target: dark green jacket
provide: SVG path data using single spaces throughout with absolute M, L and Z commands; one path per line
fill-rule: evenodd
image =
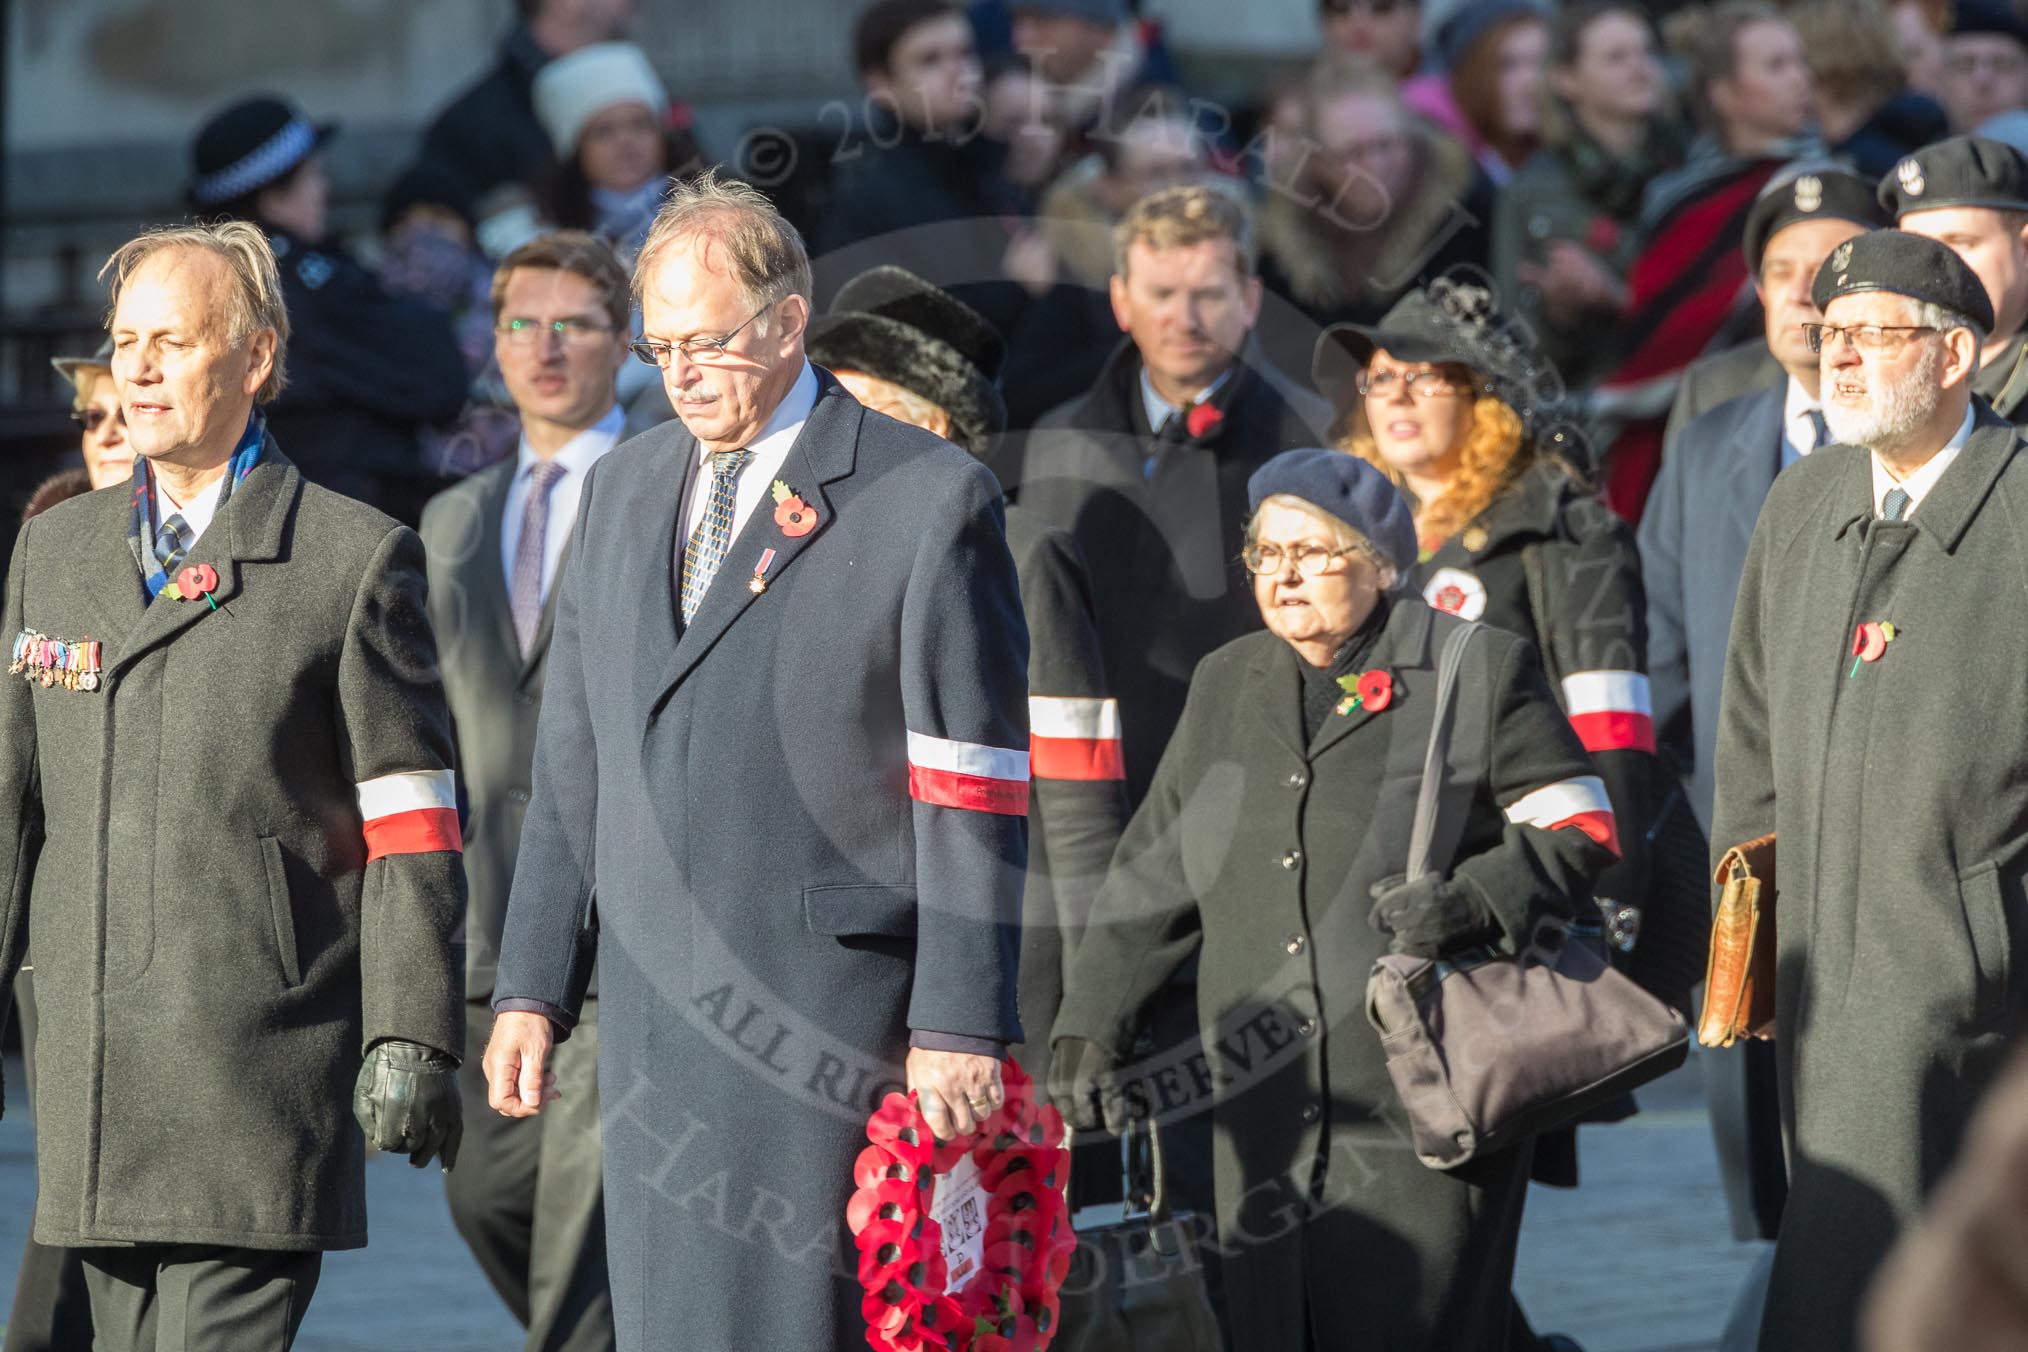
M 1118 851 L 1072 969 L 1054 1034 L 1123 1050 L 1143 1005 L 1188 956 L 1199 955 L 1198 1000 L 1206 1054 L 1187 1048 L 1135 1069 L 1136 1091 L 1162 1116 L 1213 1110 L 1219 1237 L 1238 1352 L 1279 1352 L 1303 1346 L 1306 1311 L 1319 1348 L 1456 1349 L 1504 1346 L 1511 1268 L 1530 1151 L 1513 1150 L 1451 1175 L 1417 1162 L 1364 1000 L 1366 978 L 1387 940 L 1369 924 L 1373 885 L 1402 873 L 1434 701 L 1435 665 L 1444 638 L 1459 622 L 1401 594 L 1366 660 L 1394 681 L 1388 708 L 1329 715 L 1313 741 L 1303 738 L 1301 660 L 1283 640 L 1263 631 L 1228 644 L 1200 663 L 1181 722 Z M 1454 777 L 1433 855 L 1454 882 L 1482 896 L 1511 942 L 1547 915 L 1570 916 L 1611 854 L 1551 804 L 1606 806 L 1604 789 L 1523 639 L 1489 628 L 1476 639 L 1459 679 L 1452 761 L 1479 771 Z
M 1851 1348 L 1858 1302 L 1877 1264 L 1955 1152 L 1961 1130 L 2026 1002 L 2012 947 L 2028 921 L 2028 700 L 2021 696 L 2028 637 L 2018 620 L 2028 599 L 2028 462 L 2020 435 L 1984 410 L 1966 447 L 1904 523 L 1873 517 L 1869 453 L 1853 446 L 1822 449 L 1776 478 L 1749 547 L 1731 632 L 1717 738 L 1713 852 L 1772 831 L 1779 833 L 1778 1043 L 1793 1182 L 1776 1253 L 1762 1346 L 1794 1352 Z M 1893 622 L 1898 634 L 1875 663 L 1854 662 L 1854 629 L 1863 622 Z
M 91 693 L 0 676 L 0 999 L 28 948 L 37 965 L 37 1240 L 62 1247 L 150 1242 L 290 1250 L 346 1249 L 366 1244 L 363 1138 L 349 1106 L 364 1047 L 390 1037 L 461 1051 L 464 890 L 454 824 L 428 806 L 449 796 L 450 734 L 424 602 L 424 555 L 418 537 L 370 508 L 307 484 L 271 442 L 188 555 L 216 568 L 215 604 L 144 595 L 126 537 L 130 492 L 112 488 L 62 503 L 23 528 L 8 575 L 4 630 L 102 642 L 104 675 Z

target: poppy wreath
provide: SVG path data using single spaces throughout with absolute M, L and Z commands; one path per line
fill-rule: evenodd
M 1004 1104 L 968 1135 L 937 1145 L 914 1094 L 889 1093 L 867 1123 L 868 1146 L 854 1161 L 854 1191 L 847 1205 L 847 1224 L 855 1238 L 868 1344 L 876 1352 L 1043 1352 L 1057 1333 L 1060 1293 L 1076 1244 L 1065 1200 L 1070 1163 L 1061 1116 L 1053 1106 L 1038 1102 L 1034 1084 L 1014 1061 L 1003 1063 Z M 940 1228 L 928 1212 L 936 1175 L 947 1173 L 968 1155 L 977 1166 L 988 1201 L 982 1266 L 956 1290 L 950 1290 Z

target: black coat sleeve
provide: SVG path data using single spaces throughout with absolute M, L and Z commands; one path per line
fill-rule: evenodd
M 36 726 L 28 681 L 0 671 L 0 723 L 7 731 L 0 739 L 0 1013 L 7 1009 L 12 982 L 25 956 L 28 926 L 28 900 L 42 835 L 42 814 Z M 27 558 L 35 523 L 25 522 L 17 538 L 7 577 L 3 629 L 9 642 L 24 629 Z

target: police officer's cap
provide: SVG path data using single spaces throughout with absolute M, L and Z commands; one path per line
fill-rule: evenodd
M 1418 561 L 1418 543 L 1412 513 L 1400 492 L 1380 471 L 1352 453 L 1318 448 L 1298 448 L 1279 453 L 1256 470 L 1248 482 L 1249 511 L 1257 511 L 1264 500 L 1277 495 L 1293 496 L 1341 521 L 1367 538 L 1404 579 Z
M 1986 288 L 1952 248 L 1935 240 L 1891 228 L 1858 236 L 1839 244 L 1822 264 L 1812 287 L 1812 301 L 1821 312 L 1837 297 L 1864 292 L 1887 292 L 1938 305 L 1969 318 L 1983 336 L 1991 332 L 1995 318 Z
M 1748 214 L 1744 235 L 1744 248 L 1750 276 L 1758 276 L 1766 247 L 1776 233 L 1790 225 L 1817 220 L 1844 220 L 1872 230 L 1892 223 L 1876 196 L 1874 183 L 1833 162 L 1803 163 L 1780 175 L 1763 190 Z
M 1879 199 L 1898 221 L 1912 213 L 1948 207 L 1979 207 L 2003 210 L 2028 210 L 2028 163 L 2020 152 L 2002 142 L 1985 137 L 1958 136 L 1929 145 L 1903 158 L 1880 182 Z

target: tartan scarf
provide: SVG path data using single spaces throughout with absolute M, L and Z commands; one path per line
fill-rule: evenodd
M 156 490 L 151 464 L 146 457 L 135 456 L 130 515 L 127 537 L 147 598 L 150 602 L 167 586 L 170 578 L 154 551 L 154 541 L 159 527 Z M 265 418 L 258 408 L 253 410 L 245 432 L 230 456 L 213 519 L 222 513 L 236 483 L 250 471 L 259 458 L 266 434 Z

